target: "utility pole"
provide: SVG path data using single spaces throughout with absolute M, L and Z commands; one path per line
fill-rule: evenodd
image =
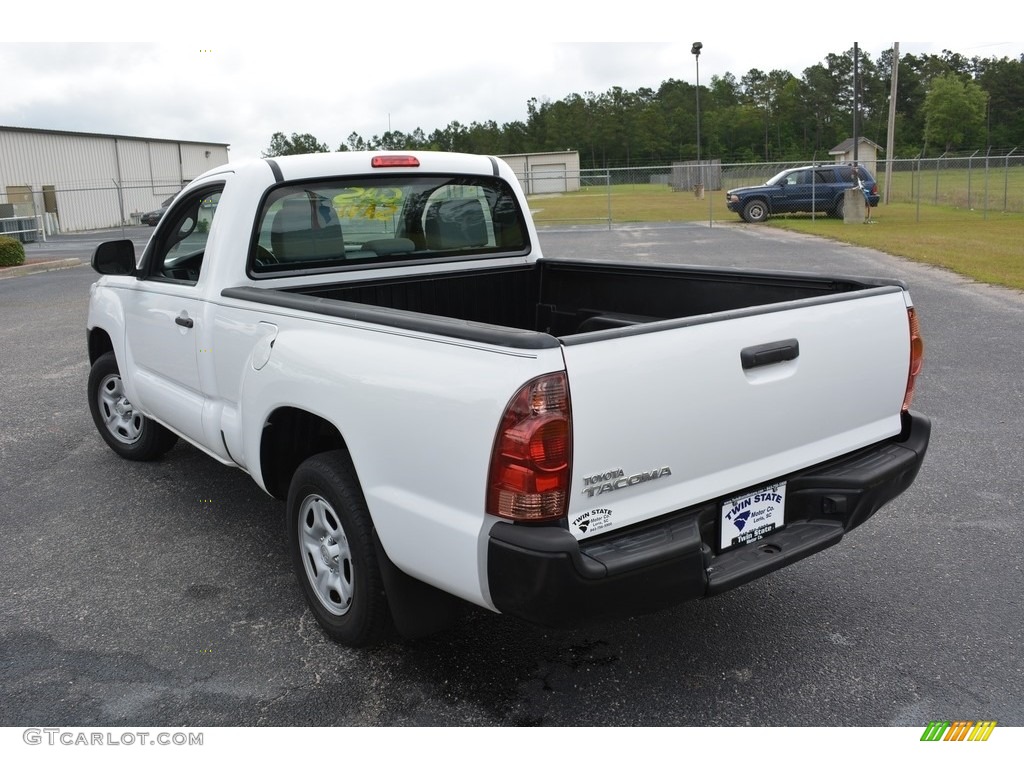
M 858 42 L 854 42 L 853 53 L 853 165 L 856 169 L 858 163 L 859 135 L 859 48 Z
M 889 201 L 889 197 L 893 170 L 895 117 L 897 95 L 898 91 L 899 51 L 899 42 L 894 42 L 893 47 L 891 83 L 887 132 L 886 157 L 886 174 L 883 201 L 886 205 Z
M 695 188 L 695 193 L 698 198 L 702 198 L 704 193 L 703 174 L 701 164 L 700 116 L 699 93 L 699 57 L 702 47 L 702 42 L 693 42 L 691 52 L 695 57 L 696 69 L 696 123 L 697 157 L 698 183 Z

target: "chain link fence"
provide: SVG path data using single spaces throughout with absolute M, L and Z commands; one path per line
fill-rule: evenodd
M 739 187 L 760 185 L 781 171 L 803 166 L 832 164 L 828 161 L 727 164 L 714 160 L 696 163 L 590 170 L 566 174 L 565 188 L 579 191 L 529 196 L 531 209 L 539 225 L 627 224 L 632 222 L 737 220 L 738 216 L 726 208 L 726 191 Z M 947 156 L 888 161 L 874 160 L 860 162 L 876 177 L 883 212 L 886 204 L 913 204 L 918 216 L 939 215 L 950 208 L 980 211 L 985 219 L 989 213 L 1024 213 L 1024 149 L 997 155 Z M 520 178 L 525 189 L 530 189 L 531 178 Z
M 891 164 L 879 163 L 886 168 L 879 181 L 880 191 L 888 202 L 902 202 L 920 205 L 945 206 L 990 212 L 1013 213 L 1024 212 L 1024 152 L 992 157 L 975 154 L 965 157 L 944 156 L 930 159 L 894 160 Z
M 138 184 L 81 184 L 65 187 L 56 185 L 33 189 L 27 185 L 8 185 L 0 191 L 0 234 L 18 238 L 24 243 L 39 242 L 58 234 L 83 232 L 144 224 L 145 213 L 159 209 L 181 189 L 181 181 L 151 182 Z
M 728 164 L 712 160 L 668 165 L 585 170 L 552 175 L 552 170 L 519 178 L 524 190 L 551 190 L 529 195 L 530 206 L 539 225 L 613 225 L 639 222 L 708 221 L 734 221 L 738 217 L 726 208 L 725 191 L 737 187 L 758 185 L 785 169 L 825 163 L 813 160 L 803 162 Z M 982 212 L 982 218 L 998 213 L 1024 214 L 1024 150 L 1017 149 L 997 155 L 976 153 L 968 155 L 863 162 L 877 179 L 883 215 L 885 205 L 913 204 L 918 217 L 940 214 L 949 208 Z M 48 186 L 41 189 L 9 185 L 0 191 L 0 234 L 19 238 L 24 243 L 43 241 L 54 235 L 146 224 L 145 213 L 156 210 L 182 187 L 180 181 L 168 180 L 133 184 L 80 184 L 73 187 Z

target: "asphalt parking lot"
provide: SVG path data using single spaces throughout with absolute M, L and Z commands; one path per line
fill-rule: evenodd
M 460 725 L 725 726 L 923 726 L 932 720 L 987 719 L 1024 727 L 1024 538 L 1021 534 L 1024 296 L 864 249 L 747 225 L 692 225 L 546 231 L 540 241 L 549 256 L 689 263 L 902 277 L 910 286 L 926 340 L 926 362 L 914 407 L 934 419 L 932 446 L 916 485 L 836 547 L 725 595 L 647 616 L 574 631 L 548 631 L 480 611 L 471 612 L 452 631 L 426 640 L 368 650 L 347 650 L 328 641 L 305 608 L 285 552 L 282 508 L 245 476 L 180 443 L 160 462 L 139 465 L 120 461 L 95 434 L 86 403 L 85 315 L 93 273 L 85 266 L 0 279 L 2 419 L 0 433 L 0 552 L 0 726 Z M 91 240 L 83 244 L 52 249 L 62 259 L 87 257 Z

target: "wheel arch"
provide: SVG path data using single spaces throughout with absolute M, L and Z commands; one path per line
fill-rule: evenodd
M 349 450 L 339 429 L 324 417 L 300 408 L 289 406 L 282 406 L 271 412 L 265 420 L 260 440 L 259 458 L 261 479 L 266 490 L 276 498 L 283 500 L 287 498 L 288 488 L 295 471 L 302 462 L 314 455 L 334 450 Z
M 114 346 L 111 338 L 105 329 L 97 327 L 90 330 L 88 334 L 88 352 L 90 365 L 95 363 L 103 354 L 110 351 L 114 351 Z
M 327 419 L 304 409 L 291 406 L 283 406 L 274 410 L 266 419 L 260 443 L 260 470 L 264 486 L 274 497 L 287 501 L 292 479 L 301 464 L 313 456 L 337 450 L 346 451 L 348 468 L 356 485 L 360 486 L 361 482 L 347 445 L 339 429 Z M 390 619 L 400 635 L 407 639 L 423 637 L 442 631 L 452 625 L 464 610 L 465 601 L 406 574 L 390 557 L 374 526 L 371 530 L 376 560 L 389 605 Z M 372 526 L 372 513 L 367 509 Z

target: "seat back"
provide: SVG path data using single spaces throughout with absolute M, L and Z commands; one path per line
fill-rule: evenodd
M 292 262 L 338 260 L 345 258 L 344 238 L 335 210 L 327 199 L 312 196 L 301 198 L 289 198 L 284 201 L 280 210 L 275 214 L 271 227 L 271 249 L 278 262 Z
M 472 198 L 439 200 L 431 203 L 427 210 L 425 221 L 425 231 L 427 247 L 433 250 L 443 250 L 487 246 L 488 242 L 488 233 L 482 205 L 480 200 Z

